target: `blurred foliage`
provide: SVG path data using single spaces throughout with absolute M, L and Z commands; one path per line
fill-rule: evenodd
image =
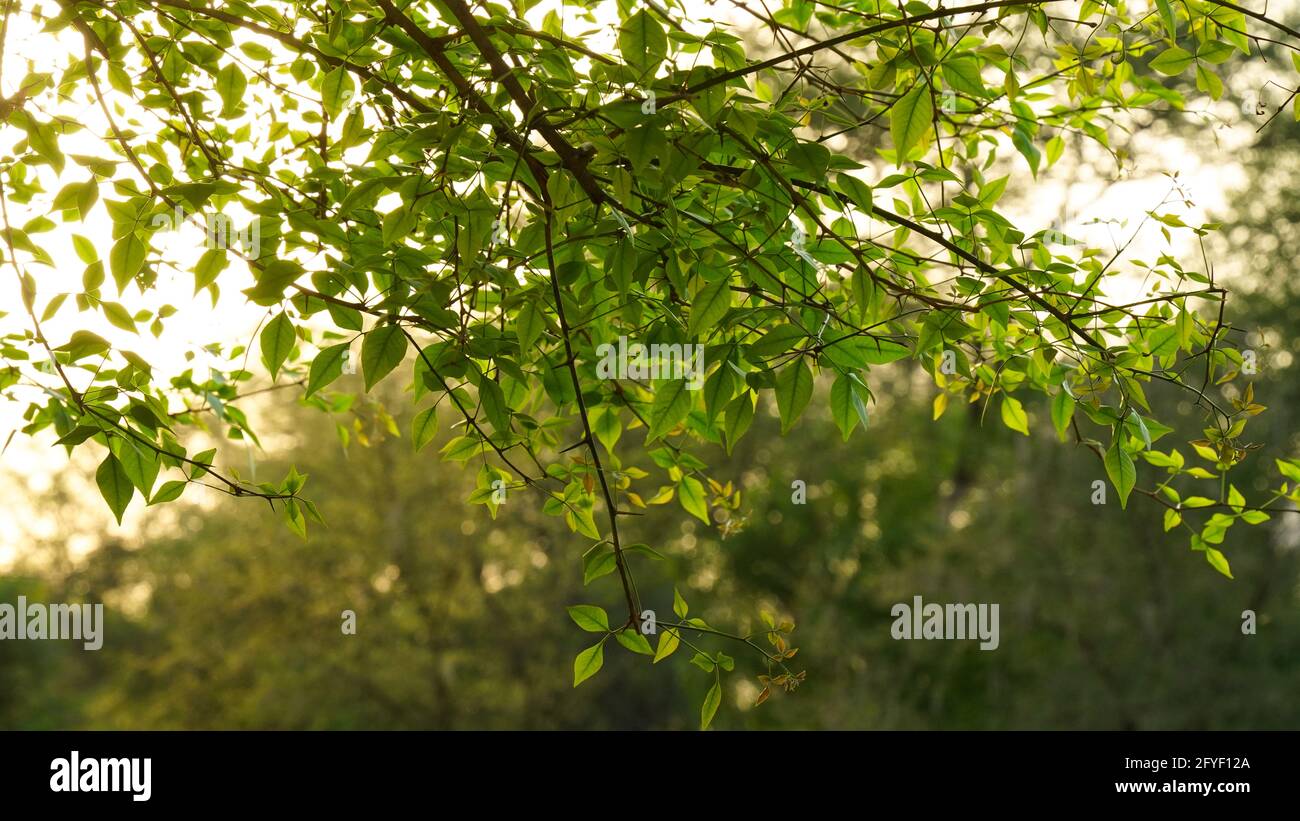
M 734 602 L 755 601 L 798 617 L 808 681 L 799 697 L 753 708 L 752 676 L 736 676 L 716 723 L 723 728 L 1300 727 L 1300 707 L 1292 697 L 1300 674 L 1300 625 L 1296 605 L 1299 532 L 1283 520 L 1238 534 L 1233 583 L 1175 555 L 1187 548 L 1163 536 L 1158 508 L 1091 504 L 1091 482 L 1105 475 L 1091 452 L 981 424 L 978 405 L 933 424 L 919 374 L 897 367 L 862 443 L 846 448 L 829 420 L 779 438 L 775 408 L 761 407 L 753 436 L 736 448 L 731 479 L 746 488 L 748 525 L 730 539 L 657 510 L 636 523 L 631 534 L 663 545 L 669 567 L 643 581 L 643 600 L 663 615 L 672 609 L 671 577 L 691 570 L 683 595 L 747 631 L 760 628 L 754 612 L 736 612 Z M 275 517 L 228 498 L 206 510 L 194 505 L 131 543 L 110 542 L 81 562 L 70 562 L 56 540 L 26 553 L 27 577 L 7 582 L 0 596 L 109 602 L 105 646 L 95 653 L 64 642 L 0 642 L 0 725 L 7 727 L 438 728 L 687 728 L 710 679 L 686 664 L 637 671 L 637 658 L 611 644 L 604 674 L 573 690 L 570 663 L 585 637 L 552 617 L 563 606 L 592 598 L 577 582 L 580 559 L 561 525 L 509 499 L 496 520 L 460 501 L 474 477 L 412 454 L 408 441 L 387 438 L 366 449 L 315 446 L 329 431 L 317 414 L 293 408 L 266 409 L 300 442 L 257 468 L 275 475 L 291 461 L 309 473 L 329 520 L 307 543 L 287 535 Z M 919 593 L 928 601 L 999 602 L 1002 647 L 985 653 L 973 642 L 895 642 L 889 637 L 890 606 Z M 1258 635 L 1242 636 L 1240 613 L 1249 607 L 1259 614 Z M 77 503 L 72 496 L 46 494 L 43 514 Z M 1259 378 L 1269 395 L 1296 389 L 1268 373 Z M 357 612 L 357 636 L 342 635 L 340 612 Z M 791 482 L 807 482 L 807 504 L 792 503 Z M 1250 459 L 1242 471 L 1268 471 Z

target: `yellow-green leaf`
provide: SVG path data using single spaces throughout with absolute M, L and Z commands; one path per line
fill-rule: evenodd
M 910 158 L 912 152 L 932 126 L 933 112 L 933 103 L 928 85 L 924 83 L 918 83 L 892 106 L 890 117 L 890 128 L 899 164 Z
M 274 380 L 281 367 L 292 351 L 296 340 L 294 326 L 285 313 L 281 312 L 268 322 L 260 334 L 260 346 L 264 364 Z
M 365 337 L 362 349 L 362 366 L 364 374 L 365 386 L 367 392 L 402 361 L 407 347 L 407 339 L 401 328 L 395 325 L 385 325 L 370 331 Z
M 1001 406 L 1001 419 L 1008 428 L 1026 435 L 1029 435 L 1027 414 L 1019 400 L 1009 395 L 1004 395 Z
M 437 433 L 436 406 L 430 406 L 416 415 L 412 421 L 412 446 L 415 451 L 419 452 L 430 443 Z
M 706 695 L 701 711 L 701 730 L 707 729 L 710 725 L 721 702 L 721 690 L 720 683 L 716 680 Z
M 602 641 L 584 650 L 577 655 L 574 662 L 574 688 L 584 681 L 597 673 L 603 665 L 603 649 L 604 639 Z
M 790 363 L 777 375 L 775 390 L 783 434 L 789 431 L 806 407 L 812 395 L 813 377 L 811 369 L 802 356 Z
M 1108 476 L 1119 495 L 1122 508 L 1126 507 L 1127 500 L 1136 482 L 1136 467 L 1130 455 L 1122 446 L 1122 441 L 1125 437 L 1122 433 L 1115 437 L 1114 441 L 1104 456 L 1104 463 Z
M 133 483 L 117 457 L 110 453 L 101 464 L 96 473 L 96 483 L 102 495 L 120 525 L 123 514 L 134 494 L 135 490 Z
M 579 605 L 568 607 L 567 611 L 573 621 L 582 629 L 588 632 L 608 632 L 610 628 L 607 615 L 603 609 L 594 605 Z

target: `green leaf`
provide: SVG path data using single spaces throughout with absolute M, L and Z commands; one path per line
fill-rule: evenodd
M 737 441 L 741 438 L 751 425 L 755 412 L 754 401 L 749 391 L 745 391 L 732 400 L 727 407 L 724 417 L 724 429 L 728 455 L 732 452 Z
M 866 428 L 866 409 L 853 378 L 847 373 L 838 376 L 831 389 L 831 409 L 833 418 L 842 435 L 843 440 L 847 441 L 860 420 Z
M 1237 513 L 1242 513 L 1242 507 L 1246 504 L 1246 500 L 1239 490 L 1233 485 L 1229 485 L 1228 490 L 1228 503 L 1232 510 Z
M 75 251 L 80 259 L 88 265 L 96 262 L 99 258 L 98 252 L 93 242 L 88 238 L 78 234 L 72 234 L 71 238 Z
M 1223 93 L 1223 84 L 1221 79 L 1210 69 L 1198 61 L 1196 68 L 1196 82 L 1197 88 L 1209 94 L 1213 100 L 1219 100 Z
M 110 349 L 110 344 L 103 338 L 91 332 L 82 330 L 74 332 L 68 342 L 60 346 L 55 350 L 67 352 L 70 360 L 75 361 L 81 358 L 100 354 Z
M 678 483 L 678 495 L 681 506 L 689 513 L 709 525 L 708 510 L 703 487 L 699 481 L 690 476 L 684 476 Z
M 348 70 L 342 66 L 338 66 L 324 75 L 321 86 L 322 104 L 331 119 L 337 119 L 353 93 L 353 80 Z
M 440 452 L 446 461 L 465 461 L 478 455 L 487 448 L 477 437 L 459 436 L 446 443 Z
M 1001 406 L 1001 419 L 1008 428 L 1028 436 L 1029 435 L 1027 414 L 1023 408 L 1021 402 L 1011 395 L 1004 395 Z
M 857 347 L 857 351 L 862 355 L 865 363 L 872 365 L 887 364 L 909 356 L 911 352 L 906 346 L 891 340 L 880 339 L 861 340 Z M 842 347 L 837 345 L 833 348 Z
M 1231 572 L 1230 567 L 1225 555 L 1220 551 L 1207 545 L 1205 552 L 1206 558 L 1209 564 L 1225 576 L 1230 579 L 1234 578 Z
M 715 327 L 731 307 L 730 276 L 724 276 L 718 280 L 705 285 L 696 295 L 692 304 L 689 318 L 688 335 L 694 338 Z
M 382 223 L 381 238 L 384 245 L 389 246 L 397 244 L 413 231 L 417 224 L 419 212 L 412 203 L 404 203 L 385 215 Z
M 621 237 L 607 255 L 604 262 L 604 272 L 620 295 L 626 296 L 632 284 L 638 260 L 638 255 L 633 241 L 628 237 Z M 634 133 L 641 134 L 642 130 L 638 130 Z M 639 156 L 636 161 L 641 161 Z
M 416 415 L 412 421 L 412 444 L 415 452 L 419 452 L 433 440 L 437 432 L 436 405 L 427 408 Z
M 68 211 L 75 210 L 82 221 L 86 219 L 98 198 L 99 192 L 97 183 L 93 180 L 69 183 L 57 194 L 52 206 L 55 211 Z M 83 261 L 89 263 L 95 258 L 87 259 L 83 257 Z
M 260 345 L 263 361 L 273 380 L 277 376 L 281 367 L 293 350 L 296 340 L 296 335 L 293 324 L 285 312 L 281 312 L 268 322 L 260 334 Z
M 30 146 L 40 157 L 48 162 L 57 173 L 61 174 L 65 165 L 65 157 L 58 144 L 58 139 L 56 129 L 53 123 L 40 123 L 30 119 L 27 127 L 28 141 Z
M 831 155 L 829 149 L 817 142 L 797 142 L 785 152 L 785 160 L 796 167 L 804 177 L 821 182 L 825 178 Z
M 944 82 L 953 90 L 970 96 L 981 97 L 986 96 L 986 89 L 981 76 L 979 60 L 974 57 L 960 57 L 945 61 L 940 68 Z
M 1149 65 L 1152 69 L 1169 76 L 1177 75 L 1184 71 L 1194 61 L 1194 56 L 1187 51 L 1177 46 L 1171 46 L 1152 60 Z
M 258 305 L 267 306 L 275 304 L 283 298 L 284 292 L 303 272 L 301 265 L 289 260 L 275 259 L 257 268 L 257 282 L 255 286 L 242 292 Z
M 510 431 L 510 421 L 511 415 L 501 388 L 495 381 L 484 377 L 479 384 L 479 394 L 480 402 L 488 419 L 497 431 L 504 433 Z
M 122 304 L 115 302 L 102 302 L 101 308 L 105 316 L 113 326 L 132 332 L 136 332 L 136 328 L 134 320 L 128 310 Z
M 109 261 L 111 273 L 117 286 L 118 293 L 122 293 L 133 278 L 142 270 L 146 256 L 147 248 L 146 244 L 133 233 L 129 233 L 116 242 L 110 252 Z
M 1051 406 L 1051 413 L 1053 425 L 1061 442 L 1065 442 L 1067 438 L 1067 432 L 1075 411 L 1076 402 L 1063 388 L 1053 398 Z
M 653 663 L 657 663 L 666 658 L 678 649 L 680 642 L 680 637 L 675 629 L 666 629 L 660 634 L 654 656 Z
M 1294 460 L 1289 460 L 1275 459 L 1276 465 L 1280 473 L 1286 478 L 1294 482 L 1300 482 L 1300 463 Z
M 1146 449 L 1152 448 L 1152 437 L 1142 417 L 1135 410 L 1131 410 L 1129 415 L 1128 420 L 1134 423 L 1138 429 L 1138 434 L 1142 439 Z
M 680 618 L 685 619 L 689 611 L 688 605 L 676 587 L 674 587 L 674 593 L 673 612 Z
M 622 428 L 617 409 L 606 405 L 599 405 L 589 411 L 589 420 L 594 434 L 608 452 L 613 453 L 614 448 L 621 436 Z
M 240 50 L 249 57 L 255 60 L 264 62 L 269 61 L 274 58 L 274 53 L 269 49 L 261 44 L 249 42 L 240 44 Z
M 573 621 L 583 630 L 589 632 L 608 632 L 610 628 L 607 615 L 601 607 L 591 605 L 568 606 L 567 611 Z
M 191 480 L 197 479 L 207 474 L 207 468 L 212 465 L 216 454 L 216 449 L 214 448 L 200 452 L 192 457 L 192 462 L 196 463 L 189 466 Z
M 666 561 L 666 557 L 662 554 L 647 545 L 643 543 L 638 543 L 624 548 L 624 553 L 641 553 L 656 561 Z
M 731 399 L 735 392 L 735 376 L 733 370 L 727 365 L 717 368 L 714 372 L 706 381 L 704 387 L 704 400 L 707 422 L 712 425 L 717 416 Z
M 110 453 L 96 471 L 96 482 L 104 499 L 120 525 L 123 513 L 134 495 L 135 489 L 133 483 L 117 457 Z
M 701 722 L 700 729 L 705 730 L 710 726 L 721 702 L 722 693 L 719 681 L 715 680 L 712 686 L 706 695 L 701 711 Z
M 323 348 L 314 359 L 310 368 L 305 394 L 309 397 L 315 392 L 331 383 L 341 375 L 343 359 L 349 349 L 349 343 L 343 343 Z
M 102 432 L 99 428 L 93 425 L 80 425 L 69 433 L 59 438 L 54 445 L 59 445 L 74 446 L 80 444 L 89 438 Z
M 1225 62 L 1235 54 L 1234 48 L 1228 43 L 1210 40 L 1201 44 L 1196 51 L 1196 60 L 1205 61 L 1217 65 Z
M 635 653 L 645 655 L 654 656 L 655 652 L 651 647 L 647 639 L 634 628 L 627 628 L 615 634 L 618 642 L 628 649 Z
M 899 164 L 910 158 L 912 151 L 932 127 L 933 105 L 929 87 L 924 83 L 919 83 L 893 105 L 890 114 L 890 128 Z
M 597 673 L 603 665 L 603 649 L 604 639 L 602 641 L 584 650 L 577 655 L 574 662 L 574 688 L 584 681 Z
M 653 73 L 663 61 L 667 53 L 667 38 L 663 29 L 653 15 L 643 9 L 629 18 L 621 28 L 618 39 L 619 50 L 625 62 L 642 77 Z
M 1160 15 L 1163 26 L 1170 41 L 1176 40 L 1177 32 L 1176 18 L 1170 0 L 1154 0 Z
M 395 325 L 384 325 L 374 329 L 365 335 L 362 350 L 362 365 L 367 393 L 385 376 L 398 366 L 404 358 L 407 346 L 407 339 L 401 328 Z
M 1034 143 L 1032 137 L 1023 122 L 1016 125 L 1012 132 L 1012 141 L 1018 152 L 1026 158 L 1032 173 L 1036 177 L 1041 159 L 1041 153 Z
M 685 380 L 674 379 L 662 381 L 656 391 L 649 413 L 649 429 L 647 443 L 660 438 L 670 431 L 686 418 L 692 405 L 692 397 Z
M 750 344 L 750 349 L 755 356 L 766 359 L 786 352 L 793 348 L 797 343 L 807 338 L 807 332 L 793 325 L 786 323 L 781 323 L 767 330 L 762 338 Z M 730 373 L 730 368 L 720 369 Z
M 194 269 L 195 283 L 195 294 L 216 281 L 220 273 L 228 264 L 226 249 L 215 248 L 207 251 L 201 256 Z
M 1166 509 L 1163 518 L 1163 530 L 1167 532 L 1178 526 L 1182 520 L 1182 516 L 1177 510 L 1171 509 Z
M 1131 457 L 1123 447 L 1122 442 L 1125 436 L 1121 431 L 1115 438 L 1110 448 L 1105 452 L 1104 463 L 1107 474 L 1113 485 L 1119 494 L 1122 508 L 1126 507 L 1127 500 L 1136 482 L 1136 467 Z M 1184 505 L 1188 504 L 1191 500 L 1185 500 Z
M 148 505 L 160 504 L 173 501 L 181 496 L 188 483 L 182 480 L 172 480 L 163 484 L 148 502 Z
M 223 104 L 221 113 L 222 117 L 229 117 L 237 113 L 240 107 L 247 88 L 247 80 L 236 63 L 229 63 L 218 72 L 216 86 L 216 90 L 221 98 Z
M 533 300 L 528 300 L 521 308 L 516 321 L 516 333 L 518 337 L 521 351 L 527 354 L 545 330 L 545 324 L 542 313 Z
M 839 190 L 845 194 L 853 204 L 857 206 L 865 215 L 870 216 L 873 211 L 873 200 L 871 186 L 859 179 L 846 173 L 839 173 L 836 177 L 836 183 Z
M 148 499 L 160 469 L 159 459 L 155 453 L 144 445 L 118 438 L 113 438 L 113 452 L 117 457 L 120 466 L 134 487 L 140 490 L 144 498 Z
M 614 572 L 617 568 L 617 557 L 612 548 L 606 543 L 601 543 L 587 553 L 584 557 L 584 586 L 597 579 Z
M 1057 162 L 1062 155 L 1065 144 L 1063 138 L 1059 133 L 1048 140 L 1046 146 L 1046 154 L 1049 167 Z
M 777 376 L 775 390 L 782 427 L 782 434 L 787 433 L 806 407 L 812 395 L 813 379 L 812 371 L 802 356 L 784 367 Z

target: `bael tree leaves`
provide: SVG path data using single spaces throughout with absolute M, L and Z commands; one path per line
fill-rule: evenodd
M 1104 463 L 1107 474 L 1120 497 L 1121 507 L 1126 507 L 1128 498 L 1136 482 L 1136 467 L 1131 456 L 1123 446 L 1122 441 L 1125 437 L 1117 434 L 1112 445 L 1105 452 Z
M 932 127 L 934 112 L 933 101 L 929 87 L 922 83 L 918 83 L 897 102 L 890 112 L 890 132 L 893 139 L 895 150 L 900 158 L 908 158 L 923 140 Z
M 663 61 L 667 53 L 667 37 L 661 25 L 648 10 L 642 9 L 634 14 L 623 24 L 618 37 L 619 50 L 625 62 L 634 69 L 638 78 L 651 74 Z
M 700 337 L 719 323 L 731 306 L 731 294 L 729 277 L 723 276 L 701 288 L 696 295 L 692 305 L 687 333 L 692 338 Z
M 576 687 L 584 681 L 593 676 L 602 668 L 604 660 L 603 649 L 605 638 L 601 641 L 579 653 L 574 659 L 574 677 L 573 686 Z
M 692 405 L 692 395 L 685 380 L 673 379 L 662 382 L 655 393 L 648 417 L 649 421 L 648 440 L 661 438 L 683 421 L 689 412 Z
M 1252 449 L 1246 424 L 1266 408 L 1253 394 L 1254 352 L 1240 350 L 1229 295 L 1199 255 L 1178 259 L 1176 242 L 1216 231 L 1171 202 L 1144 204 L 1133 223 L 1169 248 L 1141 261 L 1018 214 L 1076 150 L 1114 159 L 1116 179 L 1135 170 L 1126 140 L 1156 114 L 1193 108 L 1187 95 L 1228 96 L 1223 78 L 1245 73 L 1253 39 L 1295 37 L 1271 18 L 1210 0 L 1136 8 L 1085 3 L 1064 19 L 1035 4 L 961 10 L 886 3 L 869 11 L 791 1 L 750 12 L 762 25 L 719 19 L 701 36 L 680 9 L 597 3 L 617 25 L 590 32 L 586 11 L 564 5 L 532 22 L 460 0 L 414 6 L 383 0 L 330 13 L 290 0 L 244 13 L 168 0 L 132 11 L 119 4 L 67 4 L 28 45 L 55 66 L 33 74 L 11 111 L 14 162 L 0 169 L 6 199 L 5 250 L 18 276 L 17 329 L 0 344 L 0 392 L 30 391 L 23 432 L 98 454 L 97 486 L 118 522 L 137 489 L 154 505 L 177 500 L 191 481 L 262 502 L 304 539 L 317 513 L 297 473 L 279 484 L 242 477 L 196 438 L 214 431 L 254 449 L 260 411 L 244 397 L 303 402 L 334 418 L 341 448 L 366 447 L 408 425 L 416 452 L 477 471 L 472 503 L 511 516 L 499 493 L 521 494 L 573 531 L 573 563 L 605 606 L 569 612 L 581 628 L 605 635 L 575 659 L 575 685 L 600 671 L 608 635 L 646 655 L 651 593 L 634 576 L 652 560 L 692 577 L 692 558 L 633 544 L 629 531 L 669 532 L 689 520 L 700 538 L 725 539 L 748 525 L 741 469 L 727 458 L 745 437 L 790 433 L 818 397 L 855 455 L 873 457 L 852 440 L 880 379 L 932 391 L 937 425 L 949 425 L 963 405 L 1026 436 L 1043 420 L 1083 458 L 1100 458 L 1124 508 L 1133 492 L 1177 504 L 1170 531 L 1189 532 L 1213 569 L 1227 577 L 1233 526 L 1255 526 L 1300 501 L 1300 462 L 1278 453 L 1276 486 L 1247 501 L 1227 477 Z M 754 641 L 685 613 L 660 627 L 654 661 L 701 642 L 743 647 L 748 662 L 702 647 L 691 660 L 713 678 L 700 718 L 709 727 L 722 702 L 721 676 L 744 664 L 761 670 L 761 700 L 799 685 L 785 620 L 769 616 Z M 232 322 L 212 339 L 189 340 L 166 285 L 178 270 L 225 320 L 251 302 L 268 321 L 259 334 Z M 47 239 L 66 226 L 76 269 L 67 287 L 42 274 L 56 262 Z M 100 96 L 116 127 L 85 129 L 69 105 Z M 1205 413 L 1185 444 L 1169 444 L 1185 399 Z M 169 373 L 140 339 L 184 348 L 185 365 Z M 1127 303 L 1110 292 L 1118 275 L 1150 284 L 1140 302 Z M 359 335 L 363 396 L 356 395 L 349 349 Z M 435 456 L 439 416 L 450 434 Z
M 342 374 L 344 360 L 349 354 L 350 346 L 347 342 L 326 347 L 317 354 L 311 363 L 305 395 L 309 396 L 328 385 Z
M 134 494 L 135 489 L 130 477 L 116 456 L 110 452 L 100 465 L 95 476 L 96 483 L 104 499 L 120 525 L 122 517 Z
M 602 608 L 592 605 L 577 605 L 568 608 L 568 612 L 572 620 L 582 629 L 589 632 L 607 632 L 610 628 L 607 615 Z
M 400 364 L 404 358 L 407 348 L 407 338 L 400 327 L 393 325 L 384 325 L 373 330 L 366 334 L 363 341 L 361 359 L 366 391 L 370 391 L 376 384 Z
M 260 345 L 263 362 L 273 379 L 277 376 L 281 367 L 291 353 L 296 341 L 296 335 L 293 324 L 285 313 L 281 312 L 268 322 L 260 335 Z
M 775 390 L 781 420 L 782 432 L 787 432 L 794 424 L 808 404 L 812 396 L 813 376 L 811 369 L 803 358 L 799 357 L 785 366 L 777 375 Z

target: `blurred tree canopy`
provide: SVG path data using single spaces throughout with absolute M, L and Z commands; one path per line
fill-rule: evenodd
M 1276 679 L 1286 638 L 1243 643 L 1233 612 L 1278 606 L 1296 569 L 1257 526 L 1300 499 L 1300 468 L 1288 430 L 1268 427 L 1268 459 L 1255 459 L 1257 350 L 1245 345 L 1206 247 L 1218 224 L 1186 224 L 1166 198 L 1113 250 L 1017 224 L 1011 215 L 1069 148 L 1103 151 L 1122 171 L 1130 148 L 1119 139 L 1148 113 L 1183 109 L 1188 94 L 1224 95 L 1223 74 L 1251 60 L 1261 39 L 1296 56 L 1300 36 L 1283 23 L 1230 2 L 897 4 L 787 2 L 771 14 L 735 4 L 774 33 L 770 56 L 751 55 L 732 19 L 700 20 L 684 5 L 572 1 L 555 10 L 453 0 L 406 2 L 15 1 L 4 4 L 4 25 L 36 22 L 58 64 L 1 79 L 8 135 L 0 170 L 4 248 L 21 303 L 0 342 L 0 390 L 26 404 L 24 432 L 95 456 L 97 489 L 118 521 L 137 495 L 160 511 L 146 550 L 106 544 L 82 567 L 26 582 L 116 598 L 122 618 L 112 658 L 78 663 L 41 648 L 30 662 L 105 681 L 83 703 L 23 703 L 17 720 L 153 726 L 710 726 L 723 702 L 744 707 L 727 724 L 1022 726 L 1046 719 L 1068 725 L 1187 726 L 1247 723 L 1290 709 L 1261 695 L 1223 710 L 1217 691 Z M 160 270 L 192 275 L 195 295 L 235 292 L 266 311 L 252 339 L 216 339 L 204 350 L 222 364 L 166 375 L 113 333 L 164 338 L 177 308 L 162 301 Z M 1002 603 L 1021 640 L 991 660 L 972 652 L 891 644 L 880 613 L 918 588 Z M 248 410 L 284 388 L 321 416 L 283 418 L 277 430 L 295 439 L 270 482 L 240 467 L 229 450 L 267 435 Z M 815 662 L 836 686 L 778 718 L 753 709 L 776 690 L 795 690 Z M 84 272 L 70 289 L 44 273 L 54 259 L 34 237 L 67 226 Z M 159 239 L 187 222 L 207 230 L 202 253 L 169 259 Z M 1125 254 L 1140 231 L 1161 231 L 1169 248 L 1148 260 Z M 1206 563 L 1166 560 L 1174 529 Z M 1094 506 L 1080 489 L 1107 480 L 1119 506 Z M 1162 520 L 1125 519 L 1130 495 L 1150 501 Z M 189 501 L 195 483 L 232 497 L 211 509 Z M 430 463 L 434 441 L 443 461 L 465 463 L 472 486 Z M 368 638 L 349 642 L 336 621 L 351 609 Z M 228 508 L 269 505 L 288 530 Z M 589 646 L 560 639 L 564 607 Z M 812 505 L 787 503 L 793 481 L 807 481 Z M 1050 451 L 1036 427 L 1083 447 Z M 90 105 L 90 125 L 63 113 L 69 102 Z M 1176 256 L 1175 237 L 1187 237 L 1202 253 Z M 673 673 L 646 672 L 681 649 Z M 790 644 L 797 614 L 804 653 Z

